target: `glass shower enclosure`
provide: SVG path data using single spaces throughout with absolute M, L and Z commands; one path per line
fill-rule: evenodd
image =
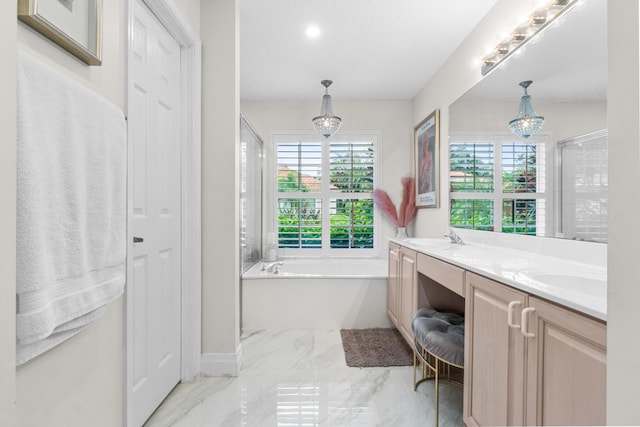
M 608 151 L 607 130 L 596 132 L 564 140 L 558 142 L 559 184 L 559 230 L 564 238 L 597 242 L 607 242 L 608 184 Z
M 262 258 L 262 204 L 263 182 L 263 140 L 241 112 L 240 117 L 240 153 L 241 159 L 240 200 L 240 253 L 241 274 L 245 272 L 254 264 Z

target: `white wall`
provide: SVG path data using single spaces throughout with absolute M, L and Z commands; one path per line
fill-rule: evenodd
M 90 67 L 69 53 L 21 22 L 18 23 L 18 48 L 26 50 L 37 56 L 62 72 L 67 74 L 122 108 L 124 107 L 124 51 L 125 43 L 124 0 L 118 0 L 104 4 L 103 19 L 103 65 L 98 67 Z
M 173 0 L 173 2 L 177 7 L 181 14 L 186 20 L 195 34 L 198 35 L 200 34 L 201 14 L 201 9 L 200 0 Z
M 333 112 L 343 119 L 342 128 L 337 132 L 360 131 L 381 131 L 380 154 L 382 169 L 380 174 L 381 180 L 376 185 L 388 192 L 394 202 L 399 206 L 402 196 L 401 178 L 406 175 L 413 175 L 413 135 L 411 121 L 411 101 L 347 101 L 339 99 L 339 93 L 332 93 Z M 247 118 L 260 134 L 265 143 L 265 152 L 270 153 L 272 131 L 283 131 L 287 130 L 308 132 L 313 130 L 311 122 L 312 118 L 318 115 L 321 105 L 321 95 L 320 91 L 317 101 L 302 101 L 242 102 L 241 107 Z M 382 219 L 383 236 L 390 237 L 395 235 L 395 226 L 385 218 Z M 269 182 L 265 182 L 265 190 L 269 188 Z M 269 228 L 265 223 L 265 230 Z M 411 226 L 408 233 L 412 233 Z
M 0 379 L 0 425 L 10 427 L 15 426 L 15 386 L 16 382 L 15 365 L 15 278 L 16 271 L 15 252 L 16 220 L 15 216 L 16 200 L 16 146 L 11 142 L 16 140 L 16 32 L 15 1 L 0 2 L 0 39 L 4 41 L 0 46 L 0 103 L 0 140 L 4 141 L 0 145 L 0 237 L 0 308 Z
M 609 189 L 608 281 L 607 376 L 607 425 L 640 425 L 640 411 L 638 407 L 640 392 L 637 381 L 640 374 L 640 342 L 638 331 L 640 316 L 637 304 L 640 299 L 640 271 L 637 267 L 640 236 L 640 228 L 633 226 L 640 211 L 640 189 L 635 184 L 640 164 L 640 10 L 637 0 L 616 0 L 608 2 L 608 91 Z
M 546 120 L 540 132 L 550 132 L 552 141 L 555 142 L 597 131 L 607 127 L 607 107 L 606 102 L 559 102 L 539 100 L 532 94 L 532 103 L 538 114 L 543 115 Z M 455 131 L 508 132 L 507 123 L 516 117 L 519 103 L 519 97 L 509 101 L 482 101 L 478 100 L 457 102 L 449 108 L 449 131 Z
M 220 372 L 215 363 L 236 358 L 239 345 L 239 191 L 239 36 L 239 13 L 237 0 L 218 0 L 214 1 L 203 1 L 201 5 L 202 70 L 203 79 L 202 92 L 202 263 L 202 345 L 203 359 L 202 368 L 205 374 L 234 374 L 234 372 Z

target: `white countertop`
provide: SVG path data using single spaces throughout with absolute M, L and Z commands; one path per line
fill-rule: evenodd
M 390 241 L 444 261 L 527 292 L 605 321 L 607 317 L 607 275 L 606 264 L 581 262 L 529 251 L 470 241 L 462 245 L 450 243 L 448 238 L 416 238 L 400 239 L 392 238 Z

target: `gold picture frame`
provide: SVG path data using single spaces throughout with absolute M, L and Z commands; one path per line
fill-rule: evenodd
M 440 146 L 439 111 L 437 108 L 414 128 L 414 146 L 416 193 L 416 208 L 438 208 L 440 199 L 439 184 L 439 150 Z
M 84 62 L 89 65 L 98 66 L 102 64 L 102 0 L 18 0 L 18 19 L 30 26 Z

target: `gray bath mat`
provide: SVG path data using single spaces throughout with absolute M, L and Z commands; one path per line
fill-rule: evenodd
M 409 366 L 413 365 L 413 352 L 399 332 L 394 328 L 374 328 L 370 329 L 341 329 L 341 334 L 347 367 L 377 367 L 400 366 Z

